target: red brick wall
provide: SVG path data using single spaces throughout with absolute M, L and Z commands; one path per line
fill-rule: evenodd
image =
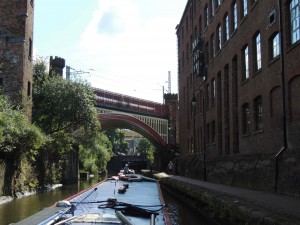
M 2 64 L 2 69 L 0 75 L 2 85 L 6 93 L 11 96 L 16 100 L 31 100 L 32 72 L 32 59 L 33 27 L 33 23 L 34 1 L 28 0 L 18 1 L 20 0 L 2 0 L 0 4 L 0 61 Z M 30 106 L 27 110 L 30 115 Z
M 231 25 L 231 5 L 233 1 L 221 1 L 221 5 L 215 11 L 215 15 L 209 19 L 208 27 L 204 29 L 204 7 L 208 4 L 210 13 L 211 0 L 197 1 L 189 0 L 177 29 L 178 43 L 179 118 L 180 130 L 180 145 L 185 165 L 188 158 L 203 158 L 204 152 L 207 162 L 221 159 L 227 160 L 230 155 L 230 159 L 239 158 L 243 155 L 248 156 L 267 154 L 272 158 L 283 146 L 281 114 L 282 101 L 281 89 L 280 56 L 271 61 L 269 40 L 274 33 L 279 30 L 279 13 L 278 0 L 265 1 L 257 0 L 254 4 L 248 1 L 248 12 L 245 18 L 241 18 L 241 1 L 237 1 L 238 21 L 237 29 L 233 31 L 230 25 L 230 37 L 228 41 L 222 44 L 222 48 L 213 57 L 211 50 L 212 36 L 216 39 L 217 27 L 220 23 L 223 31 L 224 25 L 223 16 L 228 13 Z M 288 151 L 295 151 L 300 144 L 300 108 L 298 103 L 300 99 L 300 47 L 299 43 L 290 46 L 289 37 L 289 19 L 286 5 L 288 1 L 282 1 L 283 16 L 285 87 L 286 101 L 288 145 Z M 199 27 L 201 27 L 202 39 L 205 47 L 204 52 L 208 52 L 209 57 L 206 57 L 207 75 L 205 80 L 200 77 L 192 77 L 192 57 L 191 44 L 194 38 L 199 36 Z M 203 92 L 204 87 L 211 86 L 211 80 L 217 81 L 215 104 L 211 104 L 211 96 L 205 95 L 204 101 L 210 101 L 209 107 L 197 109 L 195 117 L 195 130 L 202 130 L 202 136 L 194 132 L 193 127 L 194 117 L 191 113 L 191 97 Z M 263 128 L 256 131 L 254 127 L 254 99 L 258 96 L 262 96 L 263 120 Z M 261 37 L 262 68 L 258 72 L 254 70 L 255 38 L 258 31 Z M 242 49 L 247 43 L 249 51 L 249 79 L 242 81 Z M 242 107 L 244 103 L 249 103 L 250 114 L 250 129 L 247 135 L 242 134 Z M 211 126 L 208 135 L 206 127 L 215 124 L 215 143 L 212 142 Z M 202 143 L 195 147 L 195 155 L 191 150 L 191 143 L 194 137 Z M 271 25 L 269 16 L 275 9 L 275 21 Z M 194 168 L 183 168 L 184 173 Z M 197 99 L 197 104 L 201 104 L 202 99 Z M 200 16 L 202 20 L 202 28 L 199 21 Z M 190 13 L 194 11 L 194 17 Z

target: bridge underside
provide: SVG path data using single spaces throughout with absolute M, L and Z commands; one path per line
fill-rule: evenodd
M 99 118 L 101 122 L 102 131 L 103 130 L 114 129 L 118 128 L 123 129 L 129 129 L 134 131 L 142 135 L 150 141 L 157 149 L 162 150 L 166 150 L 168 149 L 168 145 L 155 130 L 148 125 L 137 119 L 133 117 L 123 114 L 99 114 Z

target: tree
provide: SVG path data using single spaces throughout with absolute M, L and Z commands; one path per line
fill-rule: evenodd
M 4 183 L 4 194 L 10 195 L 14 196 L 15 192 L 19 190 L 14 187 L 24 188 L 27 184 L 28 187 L 30 181 L 28 179 L 21 184 L 19 178 L 22 173 L 21 168 L 21 161 L 27 160 L 25 161 L 33 162 L 38 153 L 38 149 L 47 141 L 47 137 L 43 134 L 39 128 L 31 124 L 22 112 L 23 111 L 18 110 L 18 107 L 12 105 L 7 97 L 0 95 L 0 136 L 1 134 L 0 143 L 0 154 L 1 158 L 5 160 L 6 164 L 5 178 Z
M 145 154 L 143 155 L 147 154 L 147 153 L 150 148 L 151 144 L 147 139 L 143 138 L 144 139 L 140 139 L 138 143 L 138 147 L 137 147 L 140 154 Z
M 87 171 L 91 173 L 104 172 L 106 172 L 107 162 L 109 161 L 113 154 L 112 149 L 112 145 L 107 136 L 102 133 L 99 133 L 98 135 L 94 137 L 87 140 L 83 143 L 82 144 L 79 149 L 80 161 L 80 169 Z
M 105 169 L 107 162 L 111 156 L 111 146 L 107 146 L 107 141 L 100 132 L 101 127 L 98 117 L 98 113 L 94 105 L 96 98 L 94 91 L 89 84 L 81 80 L 72 81 L 63 79 L 59 76 L 50 76 L 45 72 L 46 66 L 43 60 L 37 62 L 34 66 L 33 107 L 33 122 L 40 127 L 43 131 L 51 136 L 51 141 L 43 147 L 40 156 L 41 158 L 39 167 L 44 168 L 44 174 L 40 174 L 41 179 L 45 179 L 44 182 L 58 181 L 63 177 L 64 168 L 68 163 L 69 154 L 74 148 L 79 149 L 81 168 L 90 172 L 101 171 Z
M 112 144 L 113 148 L 113 152 L 117 154 L 127 154 L 127 153 L 129 149 L 128 143 L 125 140 L 125 132 L 120 129 L 110 129 L 112 130 L 107 130 L 105 133 L 109 139 Z
M 145 155 L 146 155 L 148 163 L 148 165 L 152 165 L 154 161 L 154 156 L 155 148 L 147 139 L 143 138 L 142 140 L 141 138 L 138 144 L 138 146 L 137 148 L 140 154 Z
M 33 93 L 33 109 L 32 114 L 33 122 L 43 129 L 44 133 L 50 134 L 61 131 L 72 133 L 80 128 L 84 128 L 85 135 L 90 134 L 92 135 L 99 131 L 100 127 L 100 123 L 98 119 L 98 114 L 94 104 L 96 99 L 93 90 L 87 83 L 81 82 L 75 82 L 58 78 L 49 78 L 43 82 L 42 88 L 34 88 Z

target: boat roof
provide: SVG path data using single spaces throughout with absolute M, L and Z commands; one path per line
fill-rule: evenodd
M 54 206 L 46 209 L 16 224 L 17 225 L 37 224 L 41 225 L 50 224 L 74 224 L 79 225 L 92 224 L 132 224 L 137 225 L 150 224 L 151 216 L 156 225 L 163 225 L 170 224 L 166 211 L 158 182 L 150 179 L 140 179 L 143 177 L 139 175 L 132 175 L 130 179 L 125 180 L 121 180 L 116 177 L 113 179 L 108 179 L 93 186 L 75 195 L 68 198 L 64 201 L 59 202 Z M 131 178 L 134 182 L 129 181 Z

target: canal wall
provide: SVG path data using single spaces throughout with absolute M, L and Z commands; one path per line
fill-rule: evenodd
M 291 150 L 287 149 L 283 155 L 278 158 L 277 169 L 276 166 L 275 154 L 251 154 L 243 155 L 207 157 L 204 164 L 203 155 L 195 155 L 181 158 L 178 167 L 179 175 L 201 180 L 233 186 L 256 190 L 260 190 L 270 192 L 274 192 L 300 197 L 300 150 Z
M 2 160 L 0 160 L 0 196 L 4 195 L 3 194 L 4 182 L 5 168 L 6 168 L 5 166 L 5 162 Z
M 203 218 L 208 221 L 213 225 L 286 225 L 296 225 L 300 224 L 296 222 L 292 218 L 270 212 L 264 207 L 260 207 L 254 202 L 250 202 L 244 199 L 233 196 L 221 191 L 216 191 L 213 189 L 197 186 L 192 183 L 187 183 L 182 180 L 173 178 L 163 173 L 154 174 L 154 177 L 159 180 L 162 188 L 167 191 L 182 202 L 195 211 L 195 213 L 199 215 L 199 219 Z

